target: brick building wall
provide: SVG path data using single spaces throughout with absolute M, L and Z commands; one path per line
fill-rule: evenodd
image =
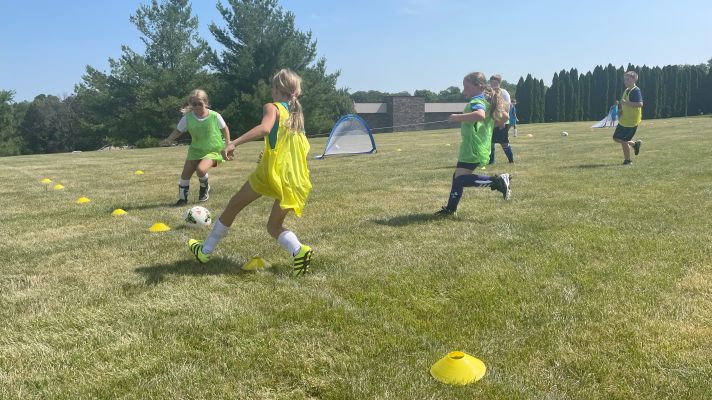
M 355 103 L 356 112 L 366 121 L 373 133 L 443 129 L 460 127 L 458 123 L 448 122 L 438 122 L 447 120 L 448 116 L 453 113 L 461 113 L 464 108 L 465 103 L 425 103 L 424 98 L 412 96 L 388 96 L 385 103 Z

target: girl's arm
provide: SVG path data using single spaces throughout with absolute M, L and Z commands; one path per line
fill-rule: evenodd
M 224 139 L 226 146 L 230 143 L 230 132 L 228 126 L 226 125 L 225 127 L 221 129 L 222 133 L 223 133 Z M 226 148 L 222 150 L 222 155 L 225 160 L 230 160 L 232 159 L 232 155 L 227 153 L 227 149 Z
M 460 122 L 474 122 L 483 121 L 486 117 L 485 110 L 480 109 L 468 113 L 456 114 L 451 114 L 448 119 L 449 121 Z
M 228 155 L 232 156 L 232 153 L 236 147 L 252 140 L 260 139 L 269 134 L 278 116 L 278 110 L 273 104 L 269 103 L 264 105 L 263 110 L 263 115 L 261 123 L 233 141 L 228 142 L 226 149 Z
M 182 135 L 182 134 L 183 133 L 176 129 L 174 129 L 169 136 L 160 142 L 161 147 L 162 146 L 166 146 L 170 145 L 173 141 Z

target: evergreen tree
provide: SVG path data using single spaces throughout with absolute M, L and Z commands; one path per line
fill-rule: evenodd
M 288 68 L 302 76 L 303 80 L 305 124 L 307 133 L 327 131 L 338 117 L 354 110 L 346 91 L 336 90 L 335 83 L 339 73 L 325 74 L 325 59 L 316 60 L 316 44 L 310 31 L 302 32 L 295 28 L 295 18 L 293 13 L 283 11 L 276 0 L 228 0 L 227 5 L 218 2 L 217 7 L 228 27 L 223 29 L 213 23 L 208 27 L 216 39 L 225 49 L 212 63 L 221 81 L 220 98 L 226 105 L 223 114 L 235 132 L 244 132 L 260 121 L 262 104 L 271 101 L 269 90 L 271 78 L 279 69 Z M 318 97 L 310 94 L 311 89 L 318 86 L 328 81 L 328 88 L 321 86 L 322 93 Z M 312 114 L 324 112 L 328 110 L 331 115 L 330 122 Z
M 108 136 L 107 140 L 114 143 L 132 143 L 147 136 L 161 137 L 171 131 L 180 117 L 179 109 L 183 106 L 186 95 L 192 90 L 199 87 L 207 90 L 212 102 L 211 90 L 214 85 L 204 69 L 210 55 L 207 43 L 198 36 L 198 18 L 191 16 L 192 10 L 188 0 L 152 0 L 150 5 L 142 5 L 130 19 L 142 34 L 141 39 L 147 48 L 142 56 L 126 46 L 122 46 L 122 56 L 117 60 L 109 59 L 111 72 L 107 74 L 88 66 L 82 82 L 76 89 L 79 105 L 81 125 L 88 143 L 97 141 L 102 134 Z

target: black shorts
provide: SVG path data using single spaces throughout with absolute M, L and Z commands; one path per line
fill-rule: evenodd
M 493 129 L 492 138 L 492 143 L 496 143 L 507 144 L 509 143 L 508 137 L 508 133 L 510 126 L 509 124 L 506 124 L 504 128 L 499 128 L 495 126 Z
M 634 136 L 637 130 L 637 126 L 631 127 L 625 127 L 619 124 L 618 124 L 615 131 L 613 135 L 613 139 L 617 139 L 626 141 L 630 141 Z
M 479 164 L 480 163 L 470 163 L 458 161 L 456 167 L 458 168 L 462 168 L 467 169 L 471 171 L 475 170 Z

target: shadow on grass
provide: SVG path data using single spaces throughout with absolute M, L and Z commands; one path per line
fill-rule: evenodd
M 245 274 L 246 272 L 241 270 L 243 263 L 239 263 L 228 259 L 215 258 L 206 264 L 200 264 L 196 261 L 192 259 L 178 261 L 171 264 L 163 264 L 136 268 L 135 271 L 145 277 L 146 284 L 153 285 L 160 283 L 164 280 L 167 275 L 236 275 Z
M 618 165 L 619 164 L 582 164 L 580 165 L 574 165 L 566 167 L 567 168 L 590 169 L 597 168 L 605 168 L 614 167 Z
M 378 219 L 372 220 L 375 224 L 396 227 L 404 226 L 413 224 L 424 223 L 440 220 L 459 220 L 455 217 L 446 217 L 437 215 L 433 213 L 420 213 L 418 214 L 411 214 L 393 217 L 388 219 Z
M 129 205 L 116 205 L 108 211 L 112 211 L 115 209 L 120 208 L 128 212 L 129 211 L 143 210 L 161 208 L 174 208 L 178 209 L 181 207 L 174 207 L 174 203 L 168 202 L 162 203 L 147 204 Z M 185 205 L 184 208 L 189 207 L 188 205 Z

